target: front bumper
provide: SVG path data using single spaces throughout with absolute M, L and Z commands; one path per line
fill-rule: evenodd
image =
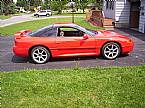
M 132 41 L 126 45 L 122 47 L 122 52 L 123 54 L 132 52 L 134 48 L 134 42 Z

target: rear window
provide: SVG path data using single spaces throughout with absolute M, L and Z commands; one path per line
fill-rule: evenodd
M 57 36 L 57 28 L 52 26 L 48 26 L 50 27 L 45 27 L 33 32 L 29 33 L 29 36 L 38 37 L 53 37 Z

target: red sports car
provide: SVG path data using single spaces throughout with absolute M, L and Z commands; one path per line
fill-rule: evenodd
M 13 47 L 13 51 L 17 56 L 26 57 L 31 57 L 34 62 L 37 63 L 45 63 L 50 60 L 51 56 L 53 58 L 67 57 L 84 56 L 97 56 L 102 55 L 104 58 L 109 59 L 114 59 L 120 55 L 121 54 L 126 54 L 132 51 L 134 45 L 133 41 L 129 38 L 121 34 L 116 33 L 111 31 L 101 30 L 96 31 L 87 29 L 75 24 L 71 23 L 61 23 L 57 24 L 54 24 L 40 29 L 36 31 L 27 30 L 23 30 L 16 33 L 15 34 L 15 40 L 14 38 L 15 43 Z

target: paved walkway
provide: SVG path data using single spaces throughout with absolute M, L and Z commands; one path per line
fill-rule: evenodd
M 38 18 L 37 17 L 33 17 L 33 14 L 27 14 L 19 16 L 14 16 L 8 19 L 2 20 L 0 20 L 0 27 L 4 27 L 10 25 L 23 22 L 37 20 L 45 19 L 54 18 L 69 18 L 72 16 L 53 16 L 47 17 L 43 16 Z M 82 17 L 80 16 L 74 16 L 77 17 Z
M 143 41 L 145 38 L 144 34 L 141 34 L 137 32 L 135 33 L 137 34 L 133 35 L 131 30 L 130 32 L 126 31 L 115 29 L 116 32 L 124 34 L 128 36 L 134 40 L 135 42 L 135 47 L 133 52 L 127 56 L 121 56 L 114 60 L 107 60 L 100 57 L 88 57 L 76 58 L 58 59 L 53 59 L 52 61 L 45 64 L 35 64 L 31 63 L 30 59 L 26 58 L 23 58 L 15 56 L 14 55 L 12 52 L 13 38 L 14 37 L 0 37 L 0 72 L 6 71 L 4 72 L 13 71 L 27 69 L 56 69 L 69 68 L 73 68 L 77 66 L 84 67 L 95 67 L 102 66 L 100 67 L 123 66 L 136 66 L 145 65 L 145 41 Z M 140 36 L 138 35 L 142 36 L 142 39 L 140 39 L 136 36 Z
M 144 41 L 145 41 L 145 34 L 139 32 L 131 29 L 121 28 L 117 30 L 123 31 L 122 32 L 123 34 L 123 32 L 130 35 L 131 35 L 140 39 Z

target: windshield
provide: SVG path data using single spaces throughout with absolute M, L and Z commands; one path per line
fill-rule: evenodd
M 91 35 L 92 36 L 96 36 L 97 33 L 98 35 L 98 32 L 94 30 L 87 29 L 83 27 L 77 25 L 76 28 L 77 28 L 81 30 L 87 34 Z

